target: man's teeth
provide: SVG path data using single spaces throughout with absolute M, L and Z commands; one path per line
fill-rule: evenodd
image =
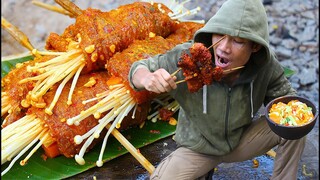
M 224 64 L 228 63 L 222 58 L 219 58 L 219 62 L 223 64 Z

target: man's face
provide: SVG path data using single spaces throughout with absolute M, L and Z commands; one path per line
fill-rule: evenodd
M 223 69 L 228 69 L 237 67 L 245 65 L 249 60 L 251 53 L 258 51 L 261 47 L 257 48 L 257 45 L 252 42 L 252 41 L 245 39 L 226 35 L 226 37 L 214 47 L 215 57 L 215 64 Z M 213 34 L 212 39 L 212 43 L 216 43 L 219 39 L 223 37 L 223 35 L 217 34 Z

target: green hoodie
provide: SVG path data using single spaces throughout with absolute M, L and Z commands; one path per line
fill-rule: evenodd
M 139 68 L 147 68 L 152 72 L 160 68 L 166 69 L 170 74 L 177 70 L 177 63 L 182 52 L 188 50 L 194 41 L 204 43 L 208 47 L 212 44 L 211 39 L 212 33 L 224 34 L 248 39 L 261 44 L 264 48 L 251 56 L 249 61 L 245 66 L 240 76 L 231 87 L 221 82 L 216 82 L 201 89 L 197 92 L 193 93 L 189 93 L 186 83 L 179 84 L 177 88 L 169 93 L 177 100 L 181 107 L 179 112 L 178 123 L 176 131 L 175 140 L 179 146 L 183 146 L 198 152 L 213 155 L 223 155 L 228 153 L 237 146 L 243 132 L 253 120 L 253 115 L 256 114 L 262 105 L 277 97 L 296 93 L 284 75 L 283 69 L 277 60 L 273 52 L 269 47 L 268 25 L 266 13 L 261 0 L 228 0 L 222 6 L 216 14 L 208 21 L 204 27 L 196 32 L 193 41 L 187 42 L 177 46 L 167 53 L 134 63 L 131 68 L 129 74 L 129 81 L 133 87 L 131 79 L 135 71 Z M 180 71 L 177 75 L 178 80 L 185 79 Z

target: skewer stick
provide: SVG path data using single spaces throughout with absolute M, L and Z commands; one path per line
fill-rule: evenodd
M 114 130 L 111 132 L 114 137 L 129 151 L 139 162 L 151 175 L 154 170 L 155 170 L 155 167 L 140 153 L 138 151 L 121 133 L 116 129 L 112 129 Z M 109 129 L 111 125 L 109 123 L 106 127 Z
M 223 71 L 223 74 L 229 73 L 229 72 L 237 70 L 246 67 L 244 66 L 241 66 L 237 67 L 229 69 Z M 184 79 L 182 80 L 176 81 L 176 84 L 179 84 L 188 81 Z
M 1 17 L 1 26 L 15 39 L 22 45 L 29 50 L 32 51 L 34 48 L 30 42 L 27 36 L 21 31 L 16 27 L 10 23 L 3 17 Z M 38 57 L 40 55 L 34 54 Z
M 223 71 L 223 74 L 233 71 L 243 68 L 244 68 L 244 66 L 240 66 L 238 67 L 237 67 L 229 69 Z
M 83 13 L 82 10 L 83 9 L 81 9 L 73 3 L 71 1 L 67 0 L 55 0 L 55 2 L 59 4 L 61 6 L 66 10 L 70 12 L 74 17 L 76 17 L 82 14 Z
M 188 81 L 184 79 L 182 80 L 176 81 L 176 84 L 178 84 Z
M 172 77 L 176 75 L 182 68 L 178 68 L 176 71 L 171 74 Z
M 34 0 L 32 0 L 32 4 L 36 5 L 45 9 L 49 10 L 62 14 L 67 15 L 72 18 L 74 17 L 74 15 L 68 11 L 62 8 L 48 4 L 38 1 Z
M 210 48 L 215 46 L 223 40 L 226 36 L 225 34 L 223 37 L 222 37 L 216 42 L 207 48 L 207 49 L 211 49 Z

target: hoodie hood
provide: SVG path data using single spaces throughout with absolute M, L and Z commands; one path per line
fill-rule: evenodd
M 227 0 L 221 7 L 215 15 L 207 22 L 205 26 L 197 31 L 194 36 L 194 41 L 204 43 L 208 48 L 212 43 L 212 33 L 223 34 L 248 39 L 262 45 L 264 47 L 258 52 L 253 54 L 250 59 L 249 63 L 253 64 L 254 67 L 259 69 L 266 63 L 271 60 L 271 54 L 269 48 L 269 37 L 267 16 L 263 5 L 261 0 Z M 252 72 L 249 74 L 252 75 Z

